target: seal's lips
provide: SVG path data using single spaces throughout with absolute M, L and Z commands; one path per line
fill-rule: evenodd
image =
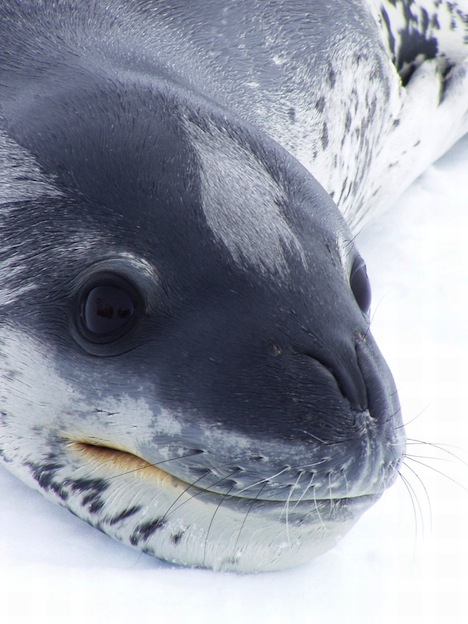
M 112 469 L 116 469 L 122 475 L 139 472 L 142 478 L 155 478 L 160 479 L 162 475 L 168 474 L 145 460 L 125 450 L 95 443 L 74 441 L 69 443 L 69 447 L 73 450 L 78 452 L 88 461 L 106 466 Z
M 131 475 L 160 484 L 164 481 L 167 487 L 173 487 L 182 488 L 186 491 L 190 490 L 192 497 L 202 493 L 216 498 L 223 502 L 228 499 L 235 500 L 242 500 L 274 505 L 280 503 L 282 505 L 290 503 L 295 506 L 299 504 L 313 504 L 335 502 L 341 502 L 347 505 L 361 504 L 367 500 L 370 504 L 380 498 L 382 493 L 368 494 L 360 496 L 346 497 L 311 498 L 301 497 L 297 499 L 292 497 L 275 500 L 269 499 L 263 499 L 259 496 L 249 496 L 248 492 L 231 494 L 227 492 L 223 494 L 207 488 L 200 487 L 199 481 L 191 484 L 163 470 L 157 465 L 152 464 L 144 459 L 124 449 L 111 447 L 97 442 L 72 441 L 67 444 L 71 450 L 76 452 L 89 463 L 112 471 L 116 471 L 115 478 Z

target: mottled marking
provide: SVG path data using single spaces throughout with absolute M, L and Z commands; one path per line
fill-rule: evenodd
M 381 12 L 382 17 L 385 24 L 387 28 L 388 46 L 391 53 L 392 58 L 395 59 L 396 40 L 391 28 L 390 21 L 387 11 L 382 7 Z
M 109 488 L 109 483 L 103 479 L 97 479 L 88 478 L 84 479 L 69 479 L 65 480 L 63 485 L 70 488 L 72 492 L 87 494 L 81 499 L 81 504 L 86 507 L 90 514 L 94 515 L 102 511 L 105 505 L 104 499 L 100 496 Z
M 326 122 L 324 122 L 322 128 L 321 139 L 322 147 L 325 151 L 326 150 L 329 144 L 328 127 Z
M 111 526 L 129 518 L 134 515 L 141 511 L 141 505 L 136 505 L 124 510 L 112 518 L 108 521 Z
M 83 504 L 87 506 L 89 513 L 93 515 L 97 514 L 101 512 L 105 506 L 105 501 L 97 496 L 97 498 L 89 496 L 83 499 Z
M 351 125 L 352 119 L 350 111 L 348 110 L 346 113 L 344 131 L 345 129 L 345 133 L 349 132 Z
M 316 100 L 315 104 L 315 108 L 318 113 L 323 113 L 323 112 L 325 109 L 326 101 L 324 96 L 322 96 Z
M 227 132 L 214 126 L 204 129 L 192 123 L 187 123 L 187 131 L 192 139 L 200 161 L 200 173 L 203 208 L 207 223 L 218 241 L 225 246 L 238 266 L 247 269 L 254 268 L 265 274 L 272 274 L 285 277 L 288 273 L 287 251 L 291 250 L 305 261 L 301 244 L 282 214 L 282 208 L 287 202 L 284 192 L 272 177 L 260 160 L 249 150 Z
M 130 539 L 131 544 L 135 546 L 139 544 L 142 541 L 146 541 L 157 531 L 161 529 L 166 525 L 166 520 L 162 517 L 157 518 L 138 525 L 131 536 Z
M 105 479 L 97 478 L 99 479 L 89 478 L 84 479 L 81 478 L 77 479 L 69 479 L 66 484 L 69 485 L 72 491 L 82 493 L 91 491 L 94 494 L 98 494 L 105 491 L 109 486 Z
M 179 544 L 183 537 L 186 531 L 184 530 L 182 530 L 176 533 L 172 534 L 171 534 L 170 538 L 173 544 L 174 543 L 175 545 Z
M 43 464 L 38 464 L 26 462 L 26 466 L 30 468 L 32 476 L 41 488 L 46 491 L 54 492 L 61 500 L 66 501 L 69 495 L 67 491 L 63 488 L 62 484 L 56 481 L 55 477 L 58 471 L 64 468 L 64 465 L 56 462 L 47 462 Z
M 424 60 L 440 57 L 451 57 L 450 64 L 457 60 L 461 61 L 464 55 L 463 48 L 467 41 L 467 34 L 468 14 L 459 3 L 446 0 L 440 2 L 397 0 L 385 3 L 380 0 L 369 0 L 375 11 L 382 19 L 384 39 L 393 61 L 405 84 L 407 84 L 411 76 Z
M 437 14 L 434 14 L 431 19 L 431 26 L 436 30 L 440 30 L 440 25 Z

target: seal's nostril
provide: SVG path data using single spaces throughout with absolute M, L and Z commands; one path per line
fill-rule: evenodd
M 359 339 L 356 343 L 356 350 L 358 362 L 362 375 L 366 382 L 368 397 L 368 407 L 370 416 L 376 421 L 380 421 L 382 425 L 391 419 L 401 420 L 400 407 L 397 390 L 393 378 L 387 365 L 383 357 L 376 358 L 373 348 L 369 343 L 370 337 L 368 336 L 365 340 Z
M 368 407 L 368 401 L 366 383 L 364 379 L 355 353 L 343 358 L 339 363 L 339 367 L 332 365 L 326 358 L 317 356 L 309 353 L 304 354 L 313 359 L 332 376 L 341 394 L 349 403 L 352 409 L 358 411 L 365 411 Z

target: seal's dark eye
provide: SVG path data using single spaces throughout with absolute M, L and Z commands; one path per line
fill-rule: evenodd
M 122 328 L 132 316 L 134 312 L 134 305 L 131 297 L 128 292 L 118 287 L 110 285 L 102 285 L 94 288 L 89 292 L 83 304 L 82 315 L 82 320 L 88 331 L 99 336 L 110 334 Z
M 137 296 L 132 286 L 123 279 L 117 276 L 107 275 L 95 280 L 81 291 L 80 304 L 80 323 L 82 331 L 85 337 L 92 342 L 107 343 L 114 341 L 126 334 L 133 326 L 135 322 L 139 305 Z
M 368 314 L 370 309 L 371 301 L 371 289 L 365 263 L 361 257 L 357 257 L 353 264 L 350 276 L 350 286 L 357 303 L 364 314 Z

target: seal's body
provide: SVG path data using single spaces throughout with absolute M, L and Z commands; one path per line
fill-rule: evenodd
M 325 10 L 321 2 L 190 2 L 14 0 L 0 6 L 0 328 L 0 456 L 12 472 L 82 518 L 125 543 L 177 563 L 243 571 L 276 569 L 303 561 L 329 548 L 396 478 L 406 447 L 394 381 L 369 331 L 370 292 L 365 267 L 338 207 L 354 227 L 397 194 L 430 162 L 467 130 L 467 85 L 462 12 L 451 3 L 442 4 L 454 23 L 441 48 L 422 44 L 434 40 L 434 19 L 420 32 L 416 9 L 336 2 Z M 400 17 L 413 26 L 398 43 L 394 29 Z M 411 50 L 417 33 L 422 46 Z

